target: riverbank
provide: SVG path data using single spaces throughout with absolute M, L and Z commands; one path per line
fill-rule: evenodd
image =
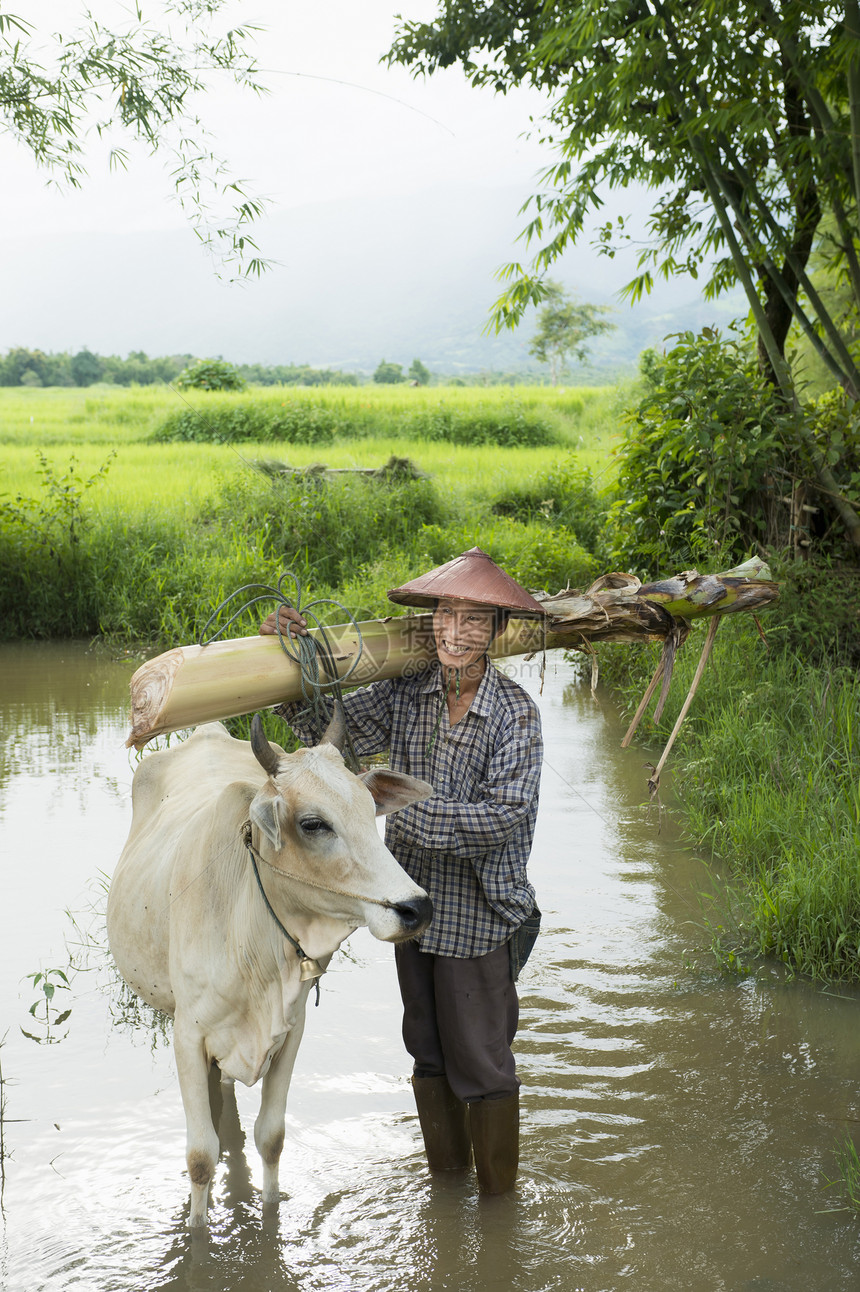
M 684 807 L 687 835 L 715 861 L 713 885 L 699 897 L 715 956 L 728 969 L 745 972 L 758 955 L 774 956 L 796 971 L 824 981 L 860 981 L 860 683 L 855 662 L 838 663 L 838 633 L 828 640 L 824 615 L 805 651 L 797 646 L 806 629 L 795 621 L 807 570 L 785 567 L 774 571 L 782 586 L 782 604 L 761 619 L 766 642 L 747 615 L 727 619 L 719 631 L 711 659 L 672 755 L 673 783 Z M 657 661 L 654 650 L 631 651 L 615 647 L 603 652 L 602 675 L 632 714 Z M 693 676 L 704 636 L 699 626 L 680 653 L 666 710 L 658 724 L 646 718 L 640 736 L 659 748 L 671 732 Z M 860 580 L 854 578 L 853 606 L 860 605 Z

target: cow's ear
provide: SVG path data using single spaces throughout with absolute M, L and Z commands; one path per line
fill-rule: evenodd
M 287 804 L 270 780 L 257 793 L 251 803 L 249 811 L 250 820 L 256 825 L 275 849 L 280 849 L 289 819 Z
M 429 783 L 389 769 L 373 769 L 359 776 L 374 798 L 377 816 L 393 813 L 411 804 L 431 797 L 435 791 Z

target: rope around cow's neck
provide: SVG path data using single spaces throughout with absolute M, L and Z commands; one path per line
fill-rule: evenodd
M 257 856 L 249 841 L 249 837 L 244 837 L 243 831 L 243 837 L 251 859 L 253 872 L 262 898 L 277 927 L 284 937 L 294 948 L 300 959 L 300 981 L 312 980 L 316 990 L 315 1006 L 319 1005 L 320 995 L 319 980 L 324 970 L 315 959 L 308 956 L 297 939 L 293 938 L 281 921 L 271 904 L 262 884 L 257 864 Z M 250 836 L 250 822 L 246 822 L 248 834 Z
M 387 899 L 380 899 L 361 894 L 355 893 L 345 889 L 319 883 L 291 873 L 267 861 L 250 843 L 252 826 L 250 821 L 246 821 L 242 828 L 242 836 L 246 846 L 254 858 L 282 878 L 291 879 L 297 882 L 325 892 L 380 906 L 386 909 L 394 909 L 396 905 Z
M 300 959 L 301 981 L 313 980 L 316 991 L 315 1005 L 319 1005 L 320 994 L 319 979 L 325 971 L 316 959 L 309 957 L 300 944 L 287 930 L 275 911 L 265 891 L 259 874 L 258 863 L 262 864 L 282 878 L 289 879 L 332 894 L 374 904 L 390 909 L 394 906 L 388 899 L 379 899 L 352 893 L 345 890 L 323 885 L 291 874 L 267 861 L 253 846 L 251 842 L 252 825 L 249 819 L 242 826 L 242 839 L 250 856 L 254 875 L 263 900 L 277 927 L 287 941 L 292 945 Z

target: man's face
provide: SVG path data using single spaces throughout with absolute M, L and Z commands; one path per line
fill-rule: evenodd
M 471 665 L 482 659 L 494 635 L 495 623 L 495 614 L 493 609 L 479 603 L 457 600 L 440 599 L 433 616 L 433 628 L 437 653 L 443 667 L 465 670 Z

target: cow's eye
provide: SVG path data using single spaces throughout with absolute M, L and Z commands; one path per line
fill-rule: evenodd
M 317 833 L 334 833 L 327 822 L 318 817 L 309 816 L 302 819 L 299 823 L 301 829 L 305 832 L 310 834 Z

